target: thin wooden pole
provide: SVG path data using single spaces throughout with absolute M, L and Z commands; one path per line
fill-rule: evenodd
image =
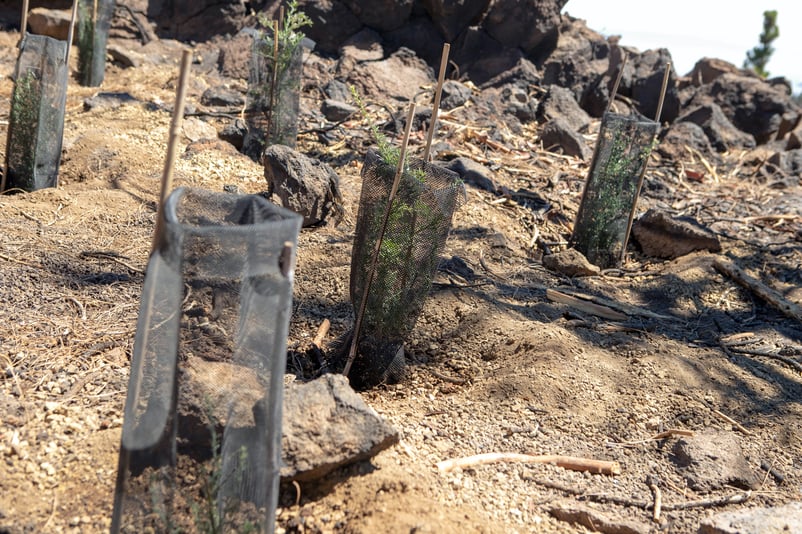
M 29 5 L 29 0 L 23 0 L 21 19 L 20 30 L 20 39 L 21 41 L 26 32 L 28 15 Z
M 151 252 L 155 250 L 161 238 L 161 232 L 163 224 L 163 212 L 165 200 L 173 188 L 173 170 L 180 128 L 184 112 L 184 107 L 190 63 L 191 53 L 190 49 L 184 49 L 182 53 L 179 79 L 176 97 L 169 133 L 166 157 L 162 177 L 157 216 Z
M 405 158 L 415 110 L 415 103 L 411 102 L 409 108 L 406 126 L 400 149 L 399 159 L 390 193 L 388 197 L 383 219 L 378 238 L 376 242 L 371 260 L 371 265 L 368 271 L 368 277 L 362 292 L 362 297 L 357 315 L 348 355 L 343 374 L 347 376 L 355 359 L 358 346 L 358 341 L 363 319 L 379 256 L 384 236 L 389 220 L 392 205 L 399 187 L 404 168 Z
M 92 24 L 93 32 L 95 31 L 96 22 L 97 20 L 98 0 L 93 0 L 92 20 Z
M 429 162 L 430 158 L 430 150 L 434 134 L 436 127 L 436 123 L 439 110 L 446 69 L 448 64 L 448 59 L 450 48 L 450 44 L 446 42 L 443 46 L 440 68 L 434 99 L 431 118 L 427 135 L 427 139 L 423 156 L 423 162 Z
M 67 39 L 65 55 L 65 63 L 67 66 L 69 72 L 69 62 L 70 50 L 71 50 L 74 32 L 75 22 L 77 18 L 78 4 L 80 0 L 73 0 L 73 3 L 70 22 Z
M 628 54 L 624 50 L 623 54 L 621 66 L 619 71 L 616 77 L 612 91 L 605 112 L 609 112 L 617 94 L 618 89 L 621 81 L 628 58 Z
M 667 62 L 664 73 L 658 105 L 655 116 L 655 122 L 659 122 L 662 111 L 667 90 L 668 81 L 670 73 L 671 67 L 671 62 Z

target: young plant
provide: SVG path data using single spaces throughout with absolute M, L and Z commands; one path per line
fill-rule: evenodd
M 41 91 L 40 80 L 34 70 L 30 70 L 17 78 L 12 98 L 7 149 L 7 170 L 10 176 L 4 177 L 4 186 L 9 185 L 9 177 L 16 187 L 33 190 L 35 182 L 35 165 L 36 159 L 37 137 L 41 99 Z
M 300 46 L 304 36 L 301 29 L 312 24 L 311 19 L 298 8 L 297 0 L 292 0 L 287 3 L 287 11 L 280 21 L 271 20 L 263 13 L 258 14 L 258 21 L 262 28 L 254 44 L 254 56 L 255 66 L 251 78 L 249 97 L 252 103 L 251 110 L 258 115 L 253 126 L 264 131 L 256 135 L 257 143 L 257 151 L 261 152 L 266 144 L 275 143 L 295 146 L 295 130 L 294 123 L 297 119 L 297 95 L 300 90 L 300 71 L 301 51 Z
M 382 228 L 390 190 L 397 169 L 400 152 L 380 131 L 376 123 L 369 119 L 365 104 L 355 89 L 351 86 L 351 93 L 369 127 L 378 149 L 368 154 L 363 172 L 363 187 L 352 268 L 352 298 L 357 304 L 364 296 L 365 278 L 382 229 L 384 231 L 363 320 L 368 334 L 383 342 L 401 341 L 414 324 L 425 300 L 439 261 L 439 255 L 456 202 L 460 181 L 443 179 L 434 168 L 419 159 L 405 161 L 397 191 L 389 210 L 386 227 Z

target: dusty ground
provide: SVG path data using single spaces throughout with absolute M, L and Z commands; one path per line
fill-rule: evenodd
M 541 150 L 534 130 L 504 140 L 508 152 L 486 146 L 476 131 L 447 125 L 441 132 L 457 151 L 493 165 L 498 184 L 532 194 L 505 199 L 469 187 L 467 204 L 458 212 L 445 256 L 462 258 L 473 274 L 442 272 L 407 348 L 412 363 L 406 381 L 364 393 L 365 400 L 399 429 L 402 443 L 367 462 L 341 470 L 321 483 L 283 488 L 279 514 L 280 528 L 290 532 L 585 532 L 553 518 L 548 511 L 559 500 L 609 500 L 591 505 L 615 521 L 635 520 L 655 531 L 695 532 L 701 519 L 717 510 L 782 504 L 800 498 L 802 457 L 802 376 L 786 361 L 735 351 L 754 348 L 802 363 L 802 327 L 710 267 L 714 256 L 702 252 L 667 263 L 633 253 L 624 269 L 593 278 L 570 279 L 550 273 L 539 263 L 544 244 L 557 251 L 568 237 L 588 166 Z M 133 69 L 109 68 L 103 91 L 127 91 L 139 101 L 115 109 L 84 112 L 82 101 L 98 90 L 70 85 L 59 188 L 0 197 L 0 362 L 0 532 L 100 532 L 108 529 L 130 355 L 163 160 L 178 67 L 170 62 Z M 734 155 L 701 183 L 684 181 L 679 166 L 653 161 L 641 207 L 658 206 L 700 219 L 721 234 L 725 252 L 790 298 L 801 302 L 800 189 L 798 176 L 777 188 Z M 332 131 L 333 145 L 321 145 L 314 134 L 302 136 L 299 149 L 326 159 L 339 173 L 348 216 L 342 226 L 303 230 L 300 238 L 290 345 L 308 341 L 324 318 L 332 320 L 331 338 L 346 331 L 353 320 L 347 294 L 351 246 L 364 152 L 364 124 L 354 121 Z M 672 441 L 647 438 L 672 427 L 699 432 L 713 427 L 733 432 L 763 484 L 745 504 L 664 512 L 663 526 L 651 523 L 651 512 L 625 503 L 652 502 L 647 475 L 660 478 L 664 504 L 730 496 L 742 490 L 728 487 L 704 496 L 688 489 L 670 454 Z M 219 190 L 227 183 L 255 193 L 265 189 L 261 167 L 233 151 L 210 147 L 184 152 L 190 139 L 182 135 L 175 183 Z M 584 474 L 538 464 L 496 464 L 443 474 L 434 467 L 439 460 L 487 452 L 573 455 L 621 462 L 623 473 L 615 477 Z M 670 317 L 659 320 L 631 310 L 625 322 L 608 321 L 546 299 L 546 287 L 591 294 Z M 0 34 L 0 111 L 8 113 L 16 34 Z M 188 101 L 195 104 L 214 76 L 196 63 Z M 213 117 L 195 117 L 185 131 L 193 138 L 202 119 L 219 128 Z M 728 336 L 745 333 L 748 344 L 724 349 Z M 759 467 L 765 462 L 786 477 L 781 484 Z M 304 93 L 305 107 L 318 107 L 319 91 Z M 714 413 L 714 409 L 742 424 L 748 435 Z M 546 200 L 552 208 L 546 213 L 532 196 Z M 420 150 L 420 134 L 413 136 L 413 150 Z M 698 160 L 682 164 L 705 171 Z

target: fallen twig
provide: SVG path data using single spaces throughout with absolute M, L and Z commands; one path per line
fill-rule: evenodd
M 449 472 L 457 468 L 463 468 L 502 462 L 537 463 L 554 464 L 565 469 L 599 474 L 612 475 L 622 474 L 619 462 L 615 462 L 558 455 L 532 455 L 513 453 L 487 453 L 467 457 L 445 460 L 437 463 L 438 469 L 442 472 Z
M 551 289 L 546 289 L 546 295 L 549 300 L 562 303 L 603 318 L 618 321 L 625 321 L 629 316 L 614 310 L 610 307 L 597 304 Z
M 745 349 L 735 346 L 727 345 L 723 345 L 728 351 L 742 355 L 753 356 L 761 356 L 777 360 L 787 364 L 802 373 L 802 364 L 790 358 L 771 352 L 766 351 Z
M 319 349 L 321 349 L 323 340 L 326 336 L 330 328 L 331 324 L 329 319 L 324 319 L 319 328 L 315 337 L 313 338 L 312 343 Z
M 652 508 L 653 512 L 652 517 L 654 522 L 660 523 L 660 519 L 662 508 L 662 494 L 660 489 L 657 485 L 657 481 L 656 477 L 649 476 L 647 482 L 651 491 L 653 495 L 653 504 Z
M 739 284 L 748 289 L 789 317 L 802 323 L 802 307 L 794 303 L 787 300 L 775 290 L 766 285 L 748 274 L 731 260 L 723 257 L 719 257 L 714 260 L 713 265 L 715 269 L 731 278 Z
M 717 416 L 726 422 L 730 424 L 746 435 L 752 435 L 752 432 L 751 432 L 736 421 L 723 413 L 716 409 L 711 409 L 711 411 Z
M 647 309 L 628 304 L 603 297 L 594 295 L 590 295 L 569 289 L 564 288 L 560 288 L 560 292 L 607 307 L 617 310 L 628 315 L 636 315 L 659 320 L 668 320 L 677 321 L 681 319 L 667 315 L 660 314 Z

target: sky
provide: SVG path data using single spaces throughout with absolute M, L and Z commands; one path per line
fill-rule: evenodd
M 677 73 L 683 75 L 691 71 L 697 60 L 703 57 L 722 59 L 741 67 L 748 51 L 759 44 L 765 9 L 778 11 L 777 23 L 780 35 L 773 44 L 775 51 L 766 68 L 771 76 L 783 76 L 791 80 L 796 94 L 802 92 L 802 31 L 798 30 L 802 19 L 802 0 L 747 1 L 725 0 L 672 0 L 668 2 L 656 2 L 628 0 L 569 0 L 562 11 L 576 18 L 585 19 L 589 28 L 605 36 L 621 35 L 620 45 L 637 48 L 641 51 L 658 48 L 666 48 L 670 51 Z

